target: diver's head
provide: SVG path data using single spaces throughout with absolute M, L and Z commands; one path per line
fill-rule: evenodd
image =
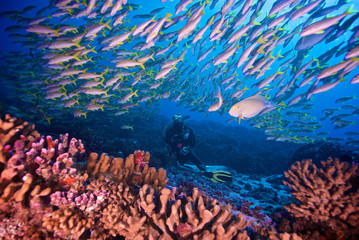
M 183 118 L 181 114 L 175 114 L 175 116 L 174 114 L 172 118 L 173 122 L 173 126 L 176 128 L 180 128 L 182 129 L 184 122 Z
M 174 124 L 183 124 L 183 118 L 181 114 L 180 113 L 178 114 L 173 115 L 172 119 Z

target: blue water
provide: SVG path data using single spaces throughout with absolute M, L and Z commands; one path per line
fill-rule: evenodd
M 158 109 L 154 114 L 160 114 L 169 117 L 176 113 L 180 113 L 191 116 L 191 120 L 210 120 L 233 126 L 238 125 L 238 119 L 228 122 L 232 118 L 228 113 L 231 106 L 237 102 L 256 93 L 259 90 L 251 85 L 276 72 L 282 63 L 297 53 L 294 47 L 300 38 L 298 32 L 284 49 L 280 44 L 273 49 L 273 55 L 292 51 L 287 58 L 276 60 L 269 70 L 259 80 L 254 80 L 254 75 L 246 80 L 246 76 L 241 72 L 243 65 L 235 71 L 229 66 L 236 63 L 243 51 L 250 43 L 241 43 L 240 47 L 236 54 L 229 59 L 229 63 L 224 69 L 230 69 L 230 72 L 221 74 L 223 78 L 208 80 L 208 76 L 216 69 L 212 64 L 207 71 L 199 72 L 203 65 L 222 52 L 227 46 L 223 43 L 226 39 L 217 42 L 216 48 L 205 60 L 201 61 L 192 75 L 188 75 L 189 71 L 197 64 L 198 48 L 192 56 L 194 44 L 188 50 L 184 61 L 177 66 L 186 65 L 181 69 L 187 69 L 186 73 L 176 72 L 170 74 L 180 76 L 177 80 L 168 84 L 163 84 L 151 93 L 161 95 L 170 90 L 171 94 L 169 99 L 151 100 L 155 103 L 146 105 L 142 103 L 139 107 L 128 110 L 134 113 L 129 124 L 134 126 L 136 132 L 136 119 L 141 119 L 143 115 L 149 114 L 153 108 Z M 334 88 L 326 92 L 313 95 L 310 99 L 299 106 L 278 108 L 266 114 L 258 116 L 248 121 L 242 120 L 241 125 L 250 128 L 256 122 L 266 120 L 267 127 L 273 125 L 278 127 L 275 137 L 299 137 L 302 142 L 310 142 L 314 140 L 335 138 L 337 142 L 345 145 L 348 140 L 354 140 L 359 141 L 359 135 L 348 136 L 344 133 L 353 132 L 359 133 L 357 122 L 358 114 L 353 114 L 342 119 L 353 123 L 340 129 L 335 129 L 330 117 L 344 113 L 352 113 L 355 109 L 359 110 L 359 99 L 353 99 L 345 103 L 339 104 L 334 102 L 341 97 L 358 96 L 359 84 L 350 84 L 350 80 L 359 73 L 359 68 L 357 67 L 344 77 L 345 81 L 340 83 Z M 177 15 L 174 14 L 175 8 L 179 1 L 168 1 L 164 3 L 157 1 L 127 1 L 130 6 L 133 2 L 142 6 L 138 9 L 130 11 L 123 26 L 128 28 L 110 34 L 115 35 L 128 31 L 133 27 L 147 20 L 133 17 L 139 14 L 148 14 L 154 9 L 164 6 L 167 6 L 155 16 L 156 20 L 162 18 L 168 12 L 172 14 L 171 19 L 186 12 L 186 10 Z M 72 113 L 75 109 L 85 111 L 84 107 L 88 100 L 99 96 L 80 95 L 80 105 L 68 110 L 60 106 L 65 101 L 57 99 L 47 101 L 43 99 L 45 95 L 41 88 L 37 88 L 39 101 L 33 105 L 38 109 L 42 109 L 47 117 L 61 118 L 57 113 L 65 112 Z M 322 42 L 314 46 L 303 60 L 301 66 L 313 58 L 318 57 L 341 42 L 344 47 L 352 34 L 352 30 L 359 25 L 358 19 L 352 23 L 350 28 L 345 30 L 338 38 L 327 44 Z M 235 81 L 245 81 L 240 87 L 226 91 L 221 87 L 224 98 L 224 105 L 216 112 L 207 112 L 208 107 L 218 100 L 214 95 L 221 81 L 226 77 L 236 73 L 238 74 Z M 5 28 L 16 23 L 6 18 L 2 18 L 0 29 L 1 41 L 0 50 L 5 52 L 14 51 L 21 51 L 28 54 L 28 49 L 16 43 L 8 36 L 9 32 L 5 32 Z M 97 54 L 89 53 L 88 55 L 93 57 L 104 56 L 109 58 L 97 60 L 92 64 L 78 69 L 90 68 L 89 71 L 100 73 L 108 66 L 114 67 L 114 63 L 110 63 L 111 57 L 111 52 L 101 52 L 99 41 L 85 41 L 97 50 Z M 21 106 L 15 99 L 23 100 L 30 105 L 33 103 L 20 94 L 29 86 L 28 79 L 22 79 L 23 85 L 17 87 L 18 92 L 12 93 L 13 89 L 7 91 L 6 86 L 1 89 L 4 95 L 17 95 L 8 104 L 6 101 L 4 112 L 12 112 L 21 111 Z M 298 120 L 297 117 L 286 116 L 286 111 L 296 111 L 311 118 L 302 120 L 300 128 L 310 122 L 315 122 L 321 127 L 311 132 L 293 132 L 292 130 L 298 128 L 294 122 Z M 1 2 L 1 11 L 19 10 L 35 2 L 15 0 Z M 212 15 L 220 11 L 225 1 L 219 0 L 214 9 L 210 10 L 208 5 L 198 27 L 193 31 L 196 32 L 205 25 Z M 277 87 L 278 81 L 269 85 L 267 91 L 261 95 L 268 95 L 269 101 L 291 78 L 291 69 L 289 69 L 282 85 Z M 82 19 L 69 19 L 62 23 L 84 30 L 79 26 L 99 23 L 100 17 L 90 20 Z M 111 97 L 110 103 L 105 105 L 104 110 L 112 115 L 116 112 L 115 108 L 120 106 L 115 102 L 126 93 L 116 93 L 119 95 Z M 359 5 L 357 1 L 352 1 L 330 13 L 327 17 L 337 16 L 347 10 L 349 6 L 353 4 L 353 10 L 359 11 Z M 255 21 L 260 23 L 268 14 L 274 1 L 267 1 Z M 310 14 L 282 26 L 290 31 L 300 24 L 304 24 Z M 241 98 L 235 101 L 228 98 L 232 92 L 245 86 L 249 88 Z M 184 44 L 193 38 L 192 36 L 177 43 L 176 49 L 171 57 L 177 57 L 185 49 Z M 158 82 L 151 79 L 147 84 L 136 85 L 133 89 L 138 89 L 142 96 L 146 96 L 150 83 Z M 40 8 L 47 6 L 48 1 L 36 1 L 37 8 L 25 16 L 33 19 Z M 345 55 L 346 54 L 331 57 L 324 69 L 343 61 Z M 124 44 L 118 48 L 130 50 L 134 45 L 146 39 L 144 36 Z M 203 95 L 207 96 L 204 103 L 196 107 L 185 107 L 195 98 L 200 99 Z M 181 29 L 186 24 L 187 19 L 163 31 L 164 34 Z M 283 104 L 288 104 L 290 99 L 306 92 L 311 84 L 297 89 L 291 98 L 285 100 Z M 169 40 L 156 42 L 155 47 L 165 48 L 172 41 L 176 42 L 176 36 Z M 325 120 L 320 120 L 324 115 L 323 110 L 330 108 L 337 109 L 334 114 Z M 57 18 L 47 20 L 48 25 L 54 28 L 60 23 Z M 207 79 L 203 86 L 193 85 L 197 78 L 202 79 Z M 168 53 L 173 51 L 173 47 L 163 55 L 155 57 L 156 61 L 161 57 L 169 59 Z M 160 64 L 156 64 L 145 68 L 158 72 Z M 185 92 L 179 101 L 174 103 L 173 99 L 181 92 Z M 339 109 L 343 105 L 354 105 L 353 110 Z M 338 1 L 325 1 L 325 7 L 335 5 Z M 203 45 L 205 49 L 213 46 L 213 42 L 206 41 Z M 137 52 L 142 56 L 154 50 L 150 49 Z M 348 147 L 354 150 L 358 149 L 358 142 L 349 145 Z M 278 123 L 267 119 L 272 114 L 277 117 Z M 133 68 L 125 71 L 136 73 L 141 68 Z M 229 12 L 236 16 L 241 7 Z M 314 106 L 310 109 L 303 110 L 303 104 Z M 252 11 L 243 23 L 244 25 L 248 24 Z M 358 40 L 348 48 L 350 49 L 358 45 Z M 305 78 L 301 77 L 296 83 L 298 85 Z M 18 110 L 9 109 L 10 105 L 14 105 Z M 352 14 L 344 18 L 344 22 L 354 15 Z M 46 38 L 39 35 L 39 43 Z M 78 87 L 69 87 L 67 91 L 72 91 Z M 320 131 L 328 134 L 318 137 Z M 279 13 L 289 12 L 287 7 Z M 46 14 L 53 14 L 53 10 L 44 12 Z M 112 17 L 105 16 L 104 23 Z M 136 103 L 139 98 L 134 97 L 132 102 Z M 46 121 L 35 117 L 34 121 Z M 283 120 L 289 121 L 289 124 L 283 125 Z M 52 52 L 44 49 L 42 54 Z M 88 114 L 99 114 L 99 112 L 88 112 Z M 106 81 L 112 76 L 105 75 Z M 259 131 L 264 131 L 266 127 L 261 127 Z M 99 11 L 100 7 L 96 7 L 94 11 Z M 20 34 L 27 34 L 23 29 Z M 206 37 L 211 30 L 207 29 Z M 199 1 L 193 1 L 190 6 Z M 97 38 L 103 38 L 100 33 Z M 59 74 L 54 70 L 53 75 Z M 317 22 L 324 18 L 317 18 Z M 106 38 L 110 31 L 106 31 Z M 181 85 L 185 79 L 189 80 Z M 101 4 L 105 1 L 96 1 Z M 222 68 L 223 64 L 218 66 Z M 164 78 L 164 82 L 168 79 Z

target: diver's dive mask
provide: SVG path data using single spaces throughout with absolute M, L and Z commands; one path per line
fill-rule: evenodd
M 181 114 L 175 114 L 172 118 L 174 123 L 183 123 L 183 119 Z

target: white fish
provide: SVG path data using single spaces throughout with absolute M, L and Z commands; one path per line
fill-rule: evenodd
M 218 65 L 222 63 L 227 63 L 228 58 L 230 58 L 235 52 L 239 47 L 238 45 L 236 46 L 230 46 L 230 47 L 226 49 L 221 53 L 214 59 L 213 64 L 214 66 Z
M 113 16 L 120 10 L 123 4 L 126 4 L 122 1 L 124 0 L 117 0 L 112 7 L 110 15 Z
M 112 5 L 113 0 L 106 0 L 103 4 L 100 11 L 101 13 L 102 14 L 106 12 L 108 8 Z
M 359 74 L 355 76 L 354 76 L 352 80 L 349 82 L 352 84 L 359 83 Z
M 155 77 L 155 80 L 157 80 L 164 77 L 168 74 L 169 74 L 171 70 L 176 69 L 176 70 L 178 69 L 174 66 L 170 66 L 172 67 L 168 67 L 163 69 L 159 71 Z
M 352 49 L 346 54 L 345 59 L 347 59 L 355 57 L 359 57 L 359 46 L 357 47 L 356 47 Z
M 195 28 L 198 24 L 201 19 L 202 15 L 203 17 L 204 12 L 201 12 L 199 16 L 195 19 L 192 21 L 187 22 L 187 24 L 180 30 L 178 34 L 177 41 L 178 42 L 180 41 L 191 33 Z
M 133 36 L 135 36 L 143 32 L 144 30 L 150 23 L 155 22 L 154 17 L 153 18 L 144 22 L 140 24 L 135 28 L 133 32 Z
M 347 11 L 340 15 L 322 20 L 323 21 L 316 22 L 306 27 L 301 31 L 300 36 L 304 37 L 312 34 L 316 34 L 323 33 L 323 29 L 324 30 L 337 23 L 343 18 L 348 15 L 354 12 L 350 10 L 354 7 L 352 5 Z
M 129 38 L 132 33 L 132 31 L 129 32 L 125 33 L 124 33 L 115 37 L 110 40 L 112 41 L 110 41 L 108 46 L 111 48 L 115 47 L 115 46 L 123 44 L 123 42 Z
M 346 67 L 352 61 L 348 60 L 339 63 L 335 65 L 325 69 L 321 72 L 318 74 L 317 79 L 323 79 L 323 78 L 331 76 L 335 74 L 339 71 Z
M 156 23 L 149 33 L 148 34 L 146 39 L 146 43 L 150 43 L 152 40 L 156 38 L 164 23 L 167 19 L 170 21 L 172 21 L 168 18 L 172 16 L 170 13 L 166 13 L 165 17 L 164 17 L 160 20 L 156 22 Z
M 346 81 L 342 78 L 341 78 L 336 81 L 322 85 L 312 90 L 314 91 L 310 92 L 313 94 L 324 92 L 325 92 L 335 87 L 339 82 L 344 81 Z
M 239 119 L 239 124 L 242 118 L 243 119 L 251 118 L 257 115 L 268 106 L 268 99 L 263 96 L 257 95 L 255 95 L 248 98 L 244 99 L 237 103 L 233 105 L 229 111 L 229 114 L 234 117 L 238 117 Z

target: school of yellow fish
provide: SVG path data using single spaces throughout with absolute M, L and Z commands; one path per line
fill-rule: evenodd
M 0 16 L 14 20 L 16 24 L 5 29 L 13 40 L 27 51 L 1 52 L 2 66 L 2 87 L 12 93 L 9 98 L 21 104 L 12 107 L 13 111 L 36 111 L 50 123 L 51 118 L 56 117 L 62 112 L 72 112 L 74 116 L 85 117 L 93 111 L 106 111 L 110 116 L 121 117 L 131 114 L 138 117 L 144 114 L 157 114 L 160 100 L 166 99 L 197 112 L 227 114 L 233 117 L 229 121 L 247 120 L 254 127 L 263 129 L 270 140 L 304 143 L 320 139 L 343 142 L 354 147 L 359 145 L 359 131 L 347 131 L 344 138 L 326 137 L 328 132 L 321 132 L 322 121 L 330 121 L 336 130 L 356 124 L 353 117 L 359 115 L 359 105 L 355 96 L 337 96 L 334 107 L 322 110 L 322 118 L 313 117 L 311 113 L 314 109 L 313 98 L 342 84 L 348 84 L 359 90 L 358 62 L 359 58 L 359 15 L 354 2 L 340 0 L 330 5 L 324 0 L 280 0 L 274 1 L 256 0 L 180 0 L 176 2 L 163 0 L 149 1 L 103 0 L 52 0 L 48 6 L 39 9 L 35 6 L 26 7 L 21 11 L 1 12 Z M 130 124 L 123 129 L 133 129 Z

